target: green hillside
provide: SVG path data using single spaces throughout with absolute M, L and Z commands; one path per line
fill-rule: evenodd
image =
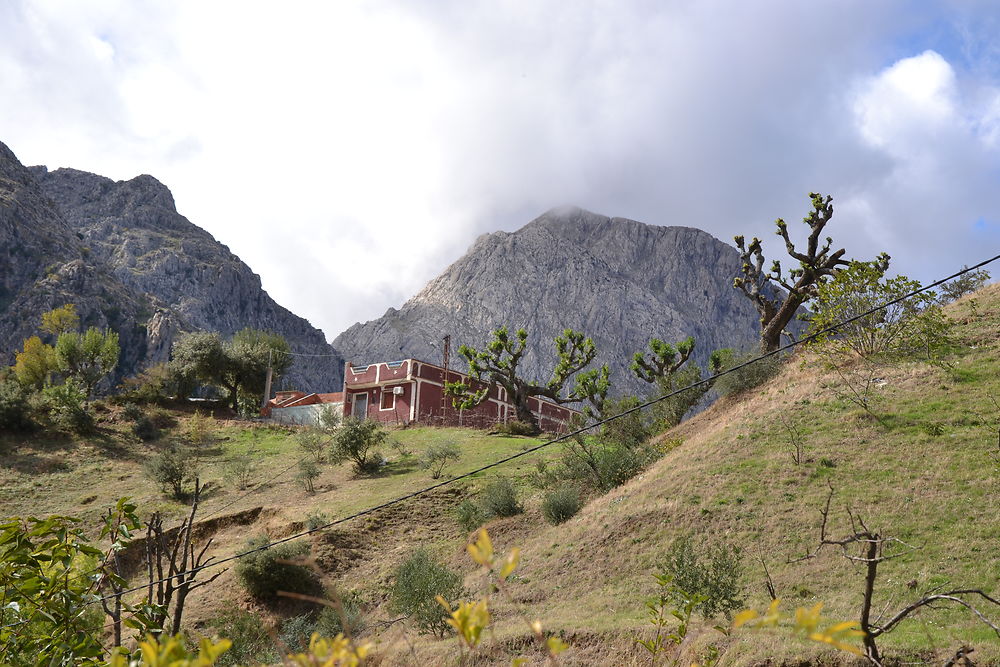
M 809 351 L 790 358 L 778 377 L 746 395 L 727 397 L 662 437 L 682 442 L 637 477 L 590 502 L 568 522 L 552 527 L 540 515 L 541 491 L 531 484 L 539 454 L 527 455 L 496 471 L 517 480 L 526 513 L 485 524 L 499 550 L 521 547 L 521 564 L 508 586 L 514 602 L 493 597 L 493 626 L 474 664 L 508 664 L 517 655 L 542 660 L 519 613 L 536 618 L 571 644 L 561 664 L 650 664 L 633 638 L 651 634 L 643 601 L 657 592 L 653 576 L 677 539 L 692 535 L 697 549 L 706 553 L 713 544 L 739 548 L 746 607 L 766 608 L 765 565 L 786 612 L 823 602 L 823 616 L 837 621 L 858 619 L 865 572 L 831 545 L 803 560 L 818 547 L 824 504 L 833 489 L 826 535 L 838 539 L 854 531 L 849 512 L 879 534 L 898 538 L 898 556 L 881 565 L 875 587 L 874 609 L 889 616 L 935 587 L 995 590 L 1000 564 L 996 504 L 1000 478 L 1000 287 L 993 285 L 948 307 L 960 344 L 942 365 L 907 362 L 885 367 L 877 388 L 883 399 L 870 414 L 836 396 L 836 378 Z M 308 525 L 310 515 L 329 521 L 434 483 L 417 462 L 430 445 L 455 441 L 463 454 L 444 474 L 453 476 L 521 450 L 540 441 L 457 429 L 406 428 L 391 433 L 396 445 L 381 448 L 389 463 L 378 476 L 355 478 L 348 465 L 323 465 L 312 494 L 295 479 L 299 451 L 292 430 L 215 419 L 212 438 L 200 453 L 201 478 L 209 484 L 199 515 L 217 515 L 205 532 L 214 534 L 214 554 L 236 553 L 253 533 L 283 538 Z M 463 550 L 469 535 L 455 520 L 454 508 L 495 476 L 492 471 L 307 538 L 327 582 L 357 593 L 380 664 L 447 664 L 457 656 L 456 643 L 418 634 L 386 604 L 394 569 L 419 545 L 463 575 L 469 596 L 483 594 L 485 581 Z M 0 500 L 7 515 L 59 512 L 81 516 L 94 526 L 99 514 L 120 495 L 134 495 L 144 513 L 158 508 L 177 518 L 186 510 L 145 479 L 141 464 L 190 429 L 191 411 L 163 410 L 163 438 L 146 445 L 132 436 L 118 406 L 108 405 L 101 414 L 100 435 L 94 438 L 20 436 L 0 438 Z M 964 644 L 974 647 L 976 664 L 1000 663 L 1000 638 L 965 608 L 945 604 L 912 616 L 879 641 L 891 662 L 943 662 Z M 739 630 L 727 637 L 712 628 L 726 619 L 697 620 L 681 651 L 683 665 L 703 658 L 714 646 L 720 664 L 846 664 L 856 658 L 797 635 L 789 629 Z M 262 606 L 251 599 L 228 570 L 215 583 L 192 594 L 185 617 L 191 633 L 211 635 L 213 618 L 234 606 L 257 613 L 273 624 L 304 611 L 301 605 Z M 238 491 L 225 475 L 227 462 L 250 449 L 256 452 L 255 490 Z M 1000 608 L 978 605 L 990 619 L 1000 619 Z M 544 457 L 558 456 L 557 444 Z

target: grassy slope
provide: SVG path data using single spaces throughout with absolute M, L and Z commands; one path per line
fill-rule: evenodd
M 722 401 L 672 432 L 685 442 L 640 477 L 591 503 L 576 517 L 558 528 L 545 525 L 532 497 L 525 515 L 488 524 L 499 548 L 522 547 L 522 563 L 511 589 L 528 614 L 542 618 L 547 627 L 565 632 L 576 647 L 566 655 L 566 664 L 627 663 L 640 660 L 630 636 L 646 627 L 642 600 L 653 593 L 652 571 L 675 537 L 690 532 L 740 545 L 746 553 L 748 602 L 759 607 L 766 603 L 757 553 L 763 557 L 788 607 L 824 602 L 827 616 L 840 620 L 857 616 L 862 575 L 834 551 L 825 551 L 812 561 L 786 562 L 816 546 L 821 509 L 831 484 L 836 490 L 829 529 L 834 536 L 848 530 L 845 506 L 862 514 L 869 525 L 919 548 L 883 566 L 877 588 L 877 605 L 897 608 L 921 591 L 941 583 L 994 589 L 1000 560 L 996 512 L 997 472 L 991 453 L 997 452 L 1000 388 L 1000 288 L 995 286 L 950 308 L 968 348 L 952 360 L 955 372 L 910 363 L 888 371 L 883 423 L 875 422 L 834 397 L 821 370 L 805 356 L 792 361 L 783 375 L 752 396 Z M 427 484 L 430 476 L 403 458 L 379 478 L 353 480 L 347 466 L 325 466 L 315 495 L 307 494 L 294 480 L 297 449 L 285 430 L 256 429 L 225 423 L 218 446 L 206 452 L 202 476 L 214 485 L 203 506 L 206 515 L 236 500 L 240 494 L 222 481 L 222 460 L 252 444 L 262 452 L 261 489 L 226 509 L 226 514 L 257 506 L 266 507 L 252 525 L 228 525 L 216 534 L 216 554 L 236 551 L 249 532 L 289 535 L 314 511 L 335 518 Z M 148 486 L 140 464 L 161 445 L 141 445 L 125 434 L 126 425 L 108 422 L 102 437 L 84 442 L 0 439 L 0 498 L 6 514 L 67 512 L 94 518 L 120 494 L 136 495 L 144 509 L 160 508 L 178 515 L 183 509 Z M 345 525 L 313 540 L 317 562 L 342 586 L 361 590 L 373 620 L 390 618 L 382 604 L 393 567 L 417 544 L 430 545 L 444 560 L 468 573 L 467 586 L 476 591 L 482 582 L 463 553 L 464 535 L 448 512 L 465 491 L 438 493 Z M 900 655 L 953 652 L 962 642 L 974 644 L 978 661 L 1000 662 L 1000 642 L 962 610 L 943 610 L 923 613 L 883 640 L 883 647 Z M 695 644 L 717 643 L 727 664 L 751 664 L 769 659 L 833 661 L 843 657 L 783 632 L 742 632 L 728 641 L 705 626 Z M 409 429 L 395 434 L 416 456 L 436 440 L 458 440 L 465 452 L 453 475 L 517 450 L 532 442 L 452 429 Z M 200 625 L 225 605 L 253 606 L 227 572 L 214 586 L 198 591 L 189 604 L 189 619 Z M 504 665 L 525 646 L 523 626 L 505 602 L 495 605 L 496 631 L 487 653 Z M 413 633 L 398 623 L 376 636 L 381 648 L 400 659 L 410 651 L 402 636 Z M 788 432 L 777 415 L 784 414 L 802 431 L 806 461 L 793 464 Z M 418 640 L 415 649 L 423 661 L 438 662 L 454 645 Z M 525 477 L 534 456 L 518 460 L 502 472 Z

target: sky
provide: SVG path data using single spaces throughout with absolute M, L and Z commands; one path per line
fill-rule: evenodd
M 214 235 L 256 271 L 271 297 L 333 337 L 355 322 L 374 319 L 414 295 L 483 233 L 516 230 L 550 208 L 567 205 L 653 224 L 698 227 L 731 244 L 734 234 L 762 237 L 769 258 L 783 255 L 773 220 L 788 219 L 793 235 L 804 239 L 810 191 L 833 195 L 835 216 L 824 231 L 857 260 L 889 251 L 895 271 L 928 282 L 1000 252 L 1000 7 L 990 0 L 925 1 L 863 0 L 635 0 L 367 0 L 260 2 L 162 0 L 0 0 L 0 137 L 25 164 L 80 168 L 119 180 L 150 173 L 172 189 L 179 212 Z

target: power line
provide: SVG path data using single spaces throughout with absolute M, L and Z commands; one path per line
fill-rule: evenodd
M 406 501 L 507 463 L 636 412 L 689 390 L 712 383 L 722 377 L 838 330 L 842 327 L 871 315 L 1000 259 L 1000 253 L 971 267 L 965 267 L 961 270 L 854 316 L 746 361 L 710 377 L 700 380 L 647 401 L 617 414 L 559 436 L 548 441 L 454 477 L 406 494 L 380 504 L 287 537 L 154 581 L 88 602 L 92 604 L 142 590 L 169 580 L 218 566 L 333 527 Z M 15 627 L 28 621 L 22 621 L 2 628 Z

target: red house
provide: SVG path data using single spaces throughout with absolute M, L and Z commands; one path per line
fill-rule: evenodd
M 460 410 L 453 407 L 451 398 L 445 396 L 443 389 L 445 380 L 452 382 L 462 381 L 477 389 L 486 385 L 460 372 L 449 370 L 446 377 L 445 368 L 413 358 L 399 361 L 375 363 L 356 367 L 349 362 L 345 366 L 343 399 L 345 416 L 351 415 L 399 425 L 414 423 L 437 425 L 454 425 L 486 428 L 517 419 L 515 409 L 502 387 L 495 387 L 480 405 L 470 410 Z M 543 430 L 551 432 L 565 432 L 573 416 L 580 413 L 576 410 L 541 399 L 531 397 L 529 406 Z

